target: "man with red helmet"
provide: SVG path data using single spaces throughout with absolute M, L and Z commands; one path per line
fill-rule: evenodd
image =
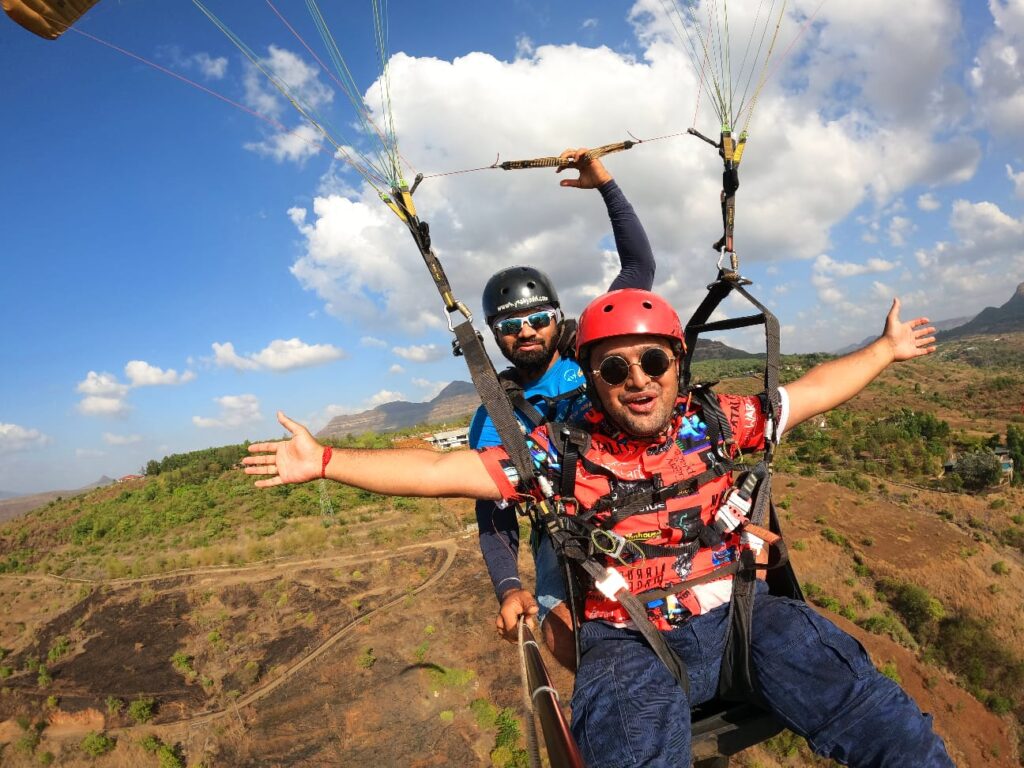
M 572 701 L 573 731 L 588 766 L 690 766 L 690 708 L 715 697 L 726 640 L 734 567 L 745 550 L 760 549 L 765 542 L 738 527 L 720 526 L 719 514 L 732 484 L 729 471 L 712 471 L 742 451 L 762 448 L 768 432 L 780 433 L 851 398 L 892 363 L 934 352 L 934 330 L 924 317 L 901 323 L 895 299 L 879 339 L 855 353 L 823 363 L 781 390 L 777 425 L 768 424 L 760 396 L 717 395 L 717 405 L 680 391 L 680 358 L 685 340 L 677 314 L 663 298 L 643 290 L 621 290 L 600 296 L 580 315 L 577 350 L 595 408 L 583 419 L 570 495 L 561 500 L 566 516 L 591 527 L 590 540 L 608 568 L 605 579 L 588 584 L 580 635 L 582 654 Z M 763 582 L 757 582 L 749 634 L 753 691 L 760 703 L 820 753 L 852 766 L 952 766 L 941 739 L 932 731 L 931 721 L 894 682 L 877 672 L 861 645 L 804 603 L 768 594 Z M 425 450 L 331 451 L 318 445 L 307 430 L 279 413 L 279 422 L 295 435 L 288 441 L 251 445 L 246 473 L 271 476 L 256 483 L 259 488 L 326 477 L 381 494 L 516 499 L 539 490 L 521 486 L 519 473 L 503 447 L 443 454 Z M 541 426 L 528 439 L 535 472 L 564 490 L 572 428 Z M 657 634 L 684 665 L 682 682 L 675 678 L 618 600 L 606 582 L 617 582 L 644 601 Z M 712 407 L 727 420 L 731 438 L 726 440 L 710 426 Z M 651 491 L 649 504 L 632 503 L 644 490 Z

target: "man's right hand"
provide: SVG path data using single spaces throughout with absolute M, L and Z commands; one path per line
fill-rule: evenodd
M 496 626 L 499 633 L 508 640 L 515 640 L 518 636 L 517 630 L 519 617 L 524 615 L 527 623 L 532 629 L 534 625 L 533 618 L 537 614 L 539 609 L 532 593 L 523 589 L 512 589 L 502 597 L 500 611 L 496 621 Z
M 559 156 L 560 165 L 556 169 L 557 174 L 568 168 L 579 170 L 579 177 L 575 179 L 564 179 L 560 182 L 560 186 L 584 189 L 594 189 L 612 180 L 612 176 L 603 165 L 599 159 L 584 157 L 589 150 L 585 147 L 564 150 Z

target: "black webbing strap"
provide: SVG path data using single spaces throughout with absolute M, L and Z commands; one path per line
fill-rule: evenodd
M 474 385 L 488 414 L 492 420 L 504 447 L 524 484 L 531 485 L 535 482 L 532 459 L 519 423 L 482 343 L 469 320 L 455 326 L 453 330 L 464 355 Z
M 588 512 L 588 518 L 611 508 L 611 515 L 602 522 L 601 527 L 610 528 L 627 518 L 646 510 L 655 505 L 664 504 L 668 499 L 683 495 L 689 495 L 702 485 L 723 475 L 740 466 L 730 461 L 719 460 L 709 469 L 695 476 L 656 490 L 640 490 L 614 500 L 606 498 L 598 501 Z

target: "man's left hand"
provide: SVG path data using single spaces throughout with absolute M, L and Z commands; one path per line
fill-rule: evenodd
M 886 318 L 883 337 L 889 344 L 893 354 L 893 361 L 903 361 L 935 352 L 935 328 L 928 325 L 929 321 L 928 317 L 920 317 L 902 323 L 899 318 L 900 300 L 896 297 Z
M 579 177 L 575 179 L 562 179 L 559 186 L 583 189 L 594 189 L 612 180 L 612 176 L 598 159 L 587 157 L 588 148 L 582 147 L 563 151 L 559 156 L 560 165 L 556 168 L 556 173 L 560 173 L 566 169 L 574 169 L 579 171 Z

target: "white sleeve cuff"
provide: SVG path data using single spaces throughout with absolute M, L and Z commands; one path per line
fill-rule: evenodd
M 780 441 L 786 429 L 789 415 L 789 405 L 788 394 L 785 387 L 779 387 L 778 391 L 780 398 L 780 408 L 778 416 L 778 426 L 777 433 L 778 439 Z

